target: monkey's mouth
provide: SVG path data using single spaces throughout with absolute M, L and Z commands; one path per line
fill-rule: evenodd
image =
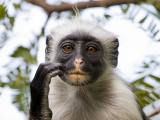
M 72 72 L 68 73 L 71 75 L 73 74 L 78 75 L 89 75 L 83 72 L 75 71 Z
M 70 78 L 73 83 L 79 83 L 77 84 L 84 82 L 88 77 L 89 79 L 89 75 L 84 72 L 80 71 L 73 71 L 67 74 L 69 78 Z

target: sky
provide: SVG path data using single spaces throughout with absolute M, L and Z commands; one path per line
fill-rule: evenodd
M 128 19 L 127 20 L 127 16 L 121 15 L 122 13 L 119 6 L 110 7 L 107 11 L 103 8 L 93 8 L 82 11 L 81 15 L 82 19 L 86 19 L 93 20 L 93 16 L 96 18 L 104 19 L 103 17 L 104 13 L 109 13 L 115 16 L 107 22 L 104 23 L 100 22 L 100 25 L 105 29 L 113 33 L 118 36 L 119 41 L 120 45 L 119 48 L 118 69 L 120 73 L 128 82 L 132 82 L 134 80 L 139 77 L 135 74 L 139 69 L 137 68 L 144 60 L 147 55 L 159 54 L 159 43 L 155 43 L 151 41 L 147 34 L 139 26 L 139 25 Z M 0 50 L 0 53 L 3 57 L 0 63 L 0 75 L 7 73 L 7 69 L 1 67 L 11 60 L 9 56 L 16 48 L 21 45 L 27 48 L 34 39 L 33 33 L 35 34 L 39 34 L 42 26 L 45 22 L 47 16 L 42 8 L 28 4 L 28 6 L 24 5 L 22 7 L 29 10 L 29 13 L 25 12 L 19 12 L 18 16 L 16 17 L 16 21 L 15 26 L 11 34 L 15 35 L 14 37 L 10 38 L 10 40 L 6 43 L 5 47 Z M 16 107 L 12 105 L 11 101 L 12 99 L 11 95 L 14 94 L 8 87 L 0 90 L 3 93 L 0 97 L 0 117 L 3 120 L 25 120 L 23 113 L 18 111 Z M 50 34 L 51 29 L 58 25 L 59 25 L 65 21 L 65 19 L 55 20 L 54 13 L 46 26 L 45 35 Z M 45 52 L 44 54 L 45 46 L 45 37 L 41 37 L 39 44 L 38 59 L 38 64 L 44 62 Z M 13 15 L 15 11 L 16 12 L 10 3 L 8 7 L 9 11 L 9 14 Z M 12 62 L 14 63 L 10 67 L 11 69 L 15 67 L 22 60 L 20 59 Z M 139 17 L 136 18 L 137 22 L 143 15 L 144 17 L 146 13 L 143 10 L 139 13 Z M 33 71 L 30 77 L 33 77 L 36 70 L 38 66 L 33 66 Z M 160 85 L 150 80 L 148 80 L 149 83 L 157 87 Z M 143 6 L 149 8 L 154 12 L 156 12 L 152 6 Z M 149 108 L 146 108 L 146 113 L 153 109 Z M 158 118 L 154 118 L 153 120 L 158 120 Z M 4 30 L 1 27 L 0 30 Z M 17 1 L 19 0 L 14 0 Z M 53 2 L 48 2 L 51 3 Z

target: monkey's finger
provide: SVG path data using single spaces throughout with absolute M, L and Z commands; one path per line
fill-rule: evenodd
M 61 66 L 63 65 L 59 63 L 51 63 L 53 64 L 49 64 L 49 65 L 44 67 L 40 76 L 41 79 L 43 80 L 48 73 L 59 69 L 60 65 Z
M 62 71 L 58 69 L 58 67 L 55 67 L 57 65 L 58 66 L 61 64 L 56 64 L 56 65 L 52 63 L 52 64 L 49 65 L 50 67 L 51 68 L 49 69 L 48 70 L 47 69 L 48 73 L 47 75 L 47 71 L 45 76 L 43 72 L 43 75 L 42 72 L 39 78 L 40 79 L 35 79 L 31 82 L 31 86 L 36 89 L 43 89 L 44 85 L 43 87 L 44 83 L 47 83 L 48 79 L 50 81 L 51 77 L 55 77 L 57 75 L 61 75 L 64 73 Z M 53 72 L 50 72 L 50 70 L 53 66 L 53 69 L 57 68 L 58 70 L 54 70 Z M 48 83 L 50 84 L 50 82 Z
M 61 66 L 60 65 L 59 70 L 62 70 L 64 72 L 66 68 L 65 66 Z
M 61 75 L 62 77 L 63 73 L 61 70 L 57 70 L 55 71 L 54 71 L 50 73 L 47 74 L 45 78 L 45 80 L 43 84 L 44 86 L 44 84 L 48 86 L 49 86 L 50 82 L 51 82 L 51 78 L 57 76 L 57 75 Z
M 50 73 L 48 73 L 43 81 L 36 82 L 38 83 L 33 87 L 37 89 L 39 94 L 42 94 L 42 92 L 44 96 L 48 96 L 49 89 L 49 85 L 51 81 L 51 78 L 57 76 L 57 75 L 61 75 L 64 73 L 60 70 L 55 70 L 57 71 L 54 71 Z
M 41 73 L 44 67 L 48 65 L 53 64 L 51 63 L 47 62 L 49 63 L 41 63 L 38 68 L 35 75 L 33 80 L 32 81 L 30 85 L 34 88 L 37 88 L 37 86 L 41 85 L 43 82 L 42 78 L 41 80 L 40 77 Z
M 53 63 L 49 62 L 46 62 L 48 63 L 42 63 L 39 65 L 35 75 L 35 78 L 38 78 L 40 75 L 44 67 Z

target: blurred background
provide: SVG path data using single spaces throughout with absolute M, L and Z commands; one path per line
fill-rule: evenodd
M 45 44 L 46 36 L 50 34 L 51 30 L 76 15 L 73 9 L 76 5 L 80 13 L 79 17 L 82 19 L 98 22 L 100 26 L 107 30 L 112 32 L 117 35 L 120 43 L 119 50 L 118 68 L 125 80 L 135 87 L 135 93 L 140 100 L 140 104 L 146 114 L 152 111 L 156 110 L 156 108 L 160 107 L 160 31 L 160 0 L 0 0 L 0 120 L 27 120 L 30 100 L 29 86 L 30 82 L 33 78 L 37 68 L 40 63 L 45 62 Z M 160 114 L 155 111 L 155 115 L 150 119 L 155 120 L 160 120 Z

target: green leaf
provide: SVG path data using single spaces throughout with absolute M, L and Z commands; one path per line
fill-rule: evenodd
M 156 99 L 160 99 L 160 95 L 156 94 L 158 93 L 153 92 L 152 93 Z
M 130 13 L 129 14 L 129 19 L 133 20 L 135 16 L 133 14 L 135 11 L 137 6 L 135 5 L 134 5 Z
M 128 6 L 125 8 L 121 5 L 121 9 L 123 13 L 127 13 L 128 10 L 130 6 L 129 4 L 124 4 Z
M 151 30 L 152 33 L 155 28 L 156 26 L 156 23 Z
M 2 34 L 1 32 L 0 39 L 0 48 L 2 48 L 8 39 L 8 37 L 7 32 L 3 32 Z
M 156 36 L 159 31 L 158 29 L 154 34 L 153 36 Z
M 147 96 L 149 92 L 145 90 L 137 89 L 136 88 L 135 94 L 139 96 Z
M 41 33 L 38 37 L 38 40 L 39 38 L 44 36 L 44 28 L 42 28 L 42 32 Z
M 21 73 L 21 71 L 20 67 L 15 68 L 17 69 L 18 73 Z
M 106 14 L 104 15 L 106 19 L 108 19 L 112 16 Z
M 141 24 L 145 21 L 148 16 L 148 15 L 147 13 L 146 17 L 143 18 L 139 23 Z
M 12 57 L 16 57 L 14 58 L 19 57 L 20 57 L 24 59 L 24 61 L 28 63 L 35 64 L 37 63 L 36 56 L 32 56 L 30 53 L 30 49 L 20 46 L 21 47 L 17 47 L 19 48 L 15 51 L 14 52 L 11 56 Z
M 149 25 L 148 28 L 149 29 L 151 29 L 152 23 L 153 25 L 154 20 L 152 20 Z
M 153 60 L 151 61 L 149 62 L 151 63 L 157 63 Z
M 20 8 L 21 6 L 21 4 L 13 4 L 15 8 Z
M 4 23 L 3 24 L 6 28 L 7 30 L 11 29 L 8 27 L 8 24 Z
M 13 28 L 14 25 L 15 17 L 9 17 L 10 21 L 10 23 L 12 26 Z
M 145 63 L 142 64 L 144 64 L 143 68 L 149 68 L 149 65 Z
M 160 82 L 160 78 L 156 76 L 152 75 L 147 75 L 152 78 L 158 82 Z
M 139 14 L 140 8 L 137 8 L 137 10 L 135 14 L 133 16 L 131 20 L 132 20 Z
M 148 9 L 142 6 L 139 6 L 142 8 L 146 11 L 159 19 L 160 19 L 160 15 L 159 12 L 155 13 L 152 12 Z
M 135 73 L 140 74 L 144 72 L 145 71 L 140 71 L 142 72 L 137 72 Z
M 151 100 L 150 101 L 150 97 L 149 99 L 148 97 L 150 93 L 149 92 L 145 90 L 139 89 L 136 88 L 136 89 L 135 93 L 138 98 L 140 101 L 140 105 L 142 108 L 146 106 L 147 105 L 149 105 Z
M 132 82 L 131 81 L 131 85 L 136 86 L 142 85 L 144 82 L 144 80 L 146 76 L 145 76 L 141 78 Z
M 6 9 L 6 5 L 5 7 L 3 3 L 1 6 L 0 4 L 0 19 L 3 19 L 5 16 L 7 12 Z
M 0 87 L 5 87 L 7 83 L 0 82 Z
M 149 104 L 155 101 L 155 98 L 151 97 L 148 93 L 147 97 L 146 95 L 144 99 L 148 101 L 149 103 L 147 104 Z
M 8 78 L 11 82 L 12 80 L 12 79 L 10 75 L 7 75 Z
M 152 102 L 151 104 L 154 110 L 156 108 L 154 104 Z
M 145 87 L 150 89 L 153 90 L 155 88 L 153 86 L 149 84 L 144 82 L 142 85 L 145 86 Z

